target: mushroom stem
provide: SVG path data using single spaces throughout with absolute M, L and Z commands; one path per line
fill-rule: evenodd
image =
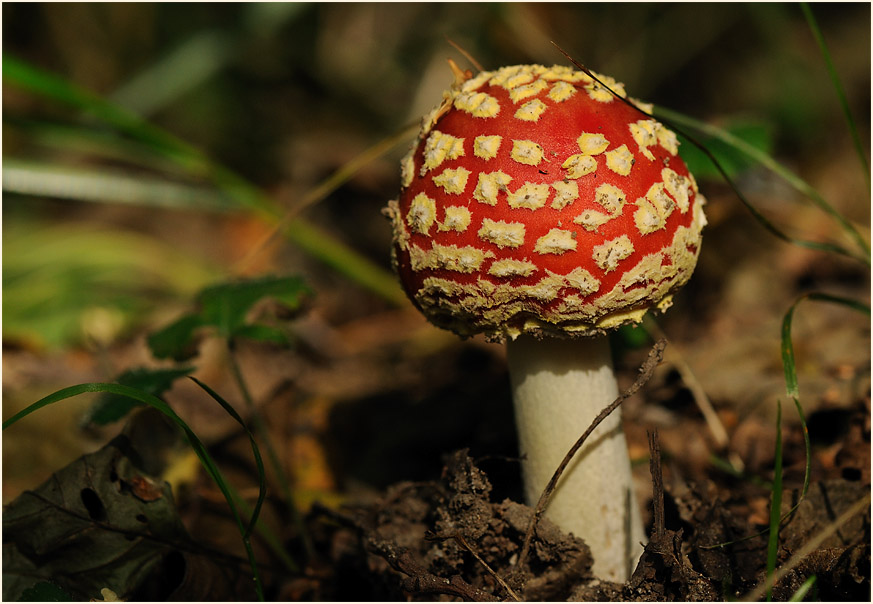
M 508 363 L 512 386 L 526 498 L 529 505 L 535 505 L 546 485 L 569 450 L 600 412 L 618 397 L 618 389 L 612 366 L 608 338 L 599 337 L 570 340 L 549 338 L 542 341 L 523 335 L 507 343 Z M 565 470 L 545 511 L 545 515 L 563 529 L 583 539 L 590 548 L 594 559 L 592 571 L 599 578 L 620 582 L 626 581 L 640 556 L 645 539 L 640 512 L 633 486 L 628 452 L 619 414 L 615 412 L 604 420 L 591 435 Z

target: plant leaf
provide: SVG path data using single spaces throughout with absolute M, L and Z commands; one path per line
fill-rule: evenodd
M 743 142 L 748 149 L 752 149 L 762 154 L 769 154 L 772 150 L 772 135 L 766 124 L 757 121 L 738 119 L 733 119 L 721 126 L 722 131 L 734 140 Z M 733 177 L 758 163 L 753 158 L 725 140 L 714 136 L 708 135 L 700 141 L 717 159 L 729 176 Z M 691 173 L 699 180 L 719 178 L 720 174 L 706 155 L 686 139 L 680 136 L 682 157 Z
M 49 602 L 71 602 L 76 600 L 67 591 L 50 582 L 42 581 L 23 591 L 18 601 Z
M 246 325 L 247 314 L 256 303 L 266 298 L 274 299 L 284 306 L 288 311 L 293 312 L 299 308 L 303 299 L 310 291 L 299 277 L 269 277 L 224 283 L 204 289 L 198 298 L 201 305 L 201 316 L 204 324 L 215 327 L 222 336 L 229 339 L 235 337 L 240 329 Z
M 204 326 L 203 318 L 197 314 L 189 314 L 183 316 L 164 328 L 151 334 L 147 339 L 147 343 L 154 357 L 161 359 L 172 359 L 178 362 L 182 362 L 193 358 L 197 353 L 197 342 L 196 333 L 198 329 Z
M 117 383 L 138 389 L 158 397 L 171 388 L 174 381 L 191 373 L 195 367 L 188 366 L 179 368 L 165 369 L 158 369 L 140 368 L 129 370 L 123 373 L 116 379 Z M 142 406 L 144 403 L 122 396 L 110 393 L 102 393 L 90 410 L 86 421 L 98 425 L 104 425 L 117 421 L 127 415 L 132 409 Z
M 197 331 L 205 326 L 214 328 L 218 335 L 228 340 L 241 337 L 287 345 L 289 341 L 287 336 L 275 326 L 250 321 L 249 315 L 255 305 L 267 300 L 274 302 L 262 318 L 286 319 L 298 312 L 311 291 L 299 277 L 266 277 L 222 283 L 203 289 L 197 297 L 199 310 L 183 316 L 166 327 L 152 334 L 148 339 L 148 344 L 155 358 L 169 358 L 181 362 L 189 359 L 197 354 Z

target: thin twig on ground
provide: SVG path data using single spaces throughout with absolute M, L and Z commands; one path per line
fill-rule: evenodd
M 472 554 L 476 559 L 486 570 L 506 591 L 514 601 L 521 602 L 522 600 L 515 592 L 505 581 L 502 577 L 495 572 L 473 549 L 459 533 L 453 535 L 454 540 L 462 547 Z

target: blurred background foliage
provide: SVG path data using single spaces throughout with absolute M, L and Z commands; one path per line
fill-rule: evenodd
M 397 161 L 411 136 L 365 165 L 316 206 L 298 207 L 306 195 L 356 156 L 413 123 L 433 105 L 449 82 L 448 56 L 472 68 L 448 42 L 455 42 L 487 69 L 518 62 L 567 63 L 550 41 L 554 41 L 584 65 L 623 81 L 631 95 L 723 127 L 813 177 L 824 159 L 846 157 L 846 177 L 864 184 L 850 152 L 850 137 L 821 57 L 798 4 L 737 4 L 309 3 L 93 3 L 3 4 L 4 55 L 54 74 L 141 117 L 188 144 L 269 196 L 272 215 L 299 214 L 319 229 L 315 241 L 324 233 L 387 272 L 389 231 L 378 211 L 398 187 Z M 3 330 L 5 343 L 54 350 L 95 338 L 109 341 L 173 313 L 201 287 L 223 276 L 279 271 L 305 273 L 324 294 L 320 308 L 327 316 L 358 317 L 400 298 L 382 289 L 374 296 L 296 245 L 261 245 L 275 224 L 252 210 L 236 187 L 220 185 L 201 164 L 182 161 L 80 109 L 28 92 L 4 79 Z M 868 4 L 813 4 L 865 144 L 870 128 L 870 24 Z M 726 149 L 719 155 L 767 211 L 769 184 L 738 155 Z M 829 199 L 851 219 L 867 225 L 870 200 L 843 195 Z M 682 151 L 704 181 L 716 178 L 705 160 L 686 143 Z M 715 207 L 713 217 L 738 210 Z

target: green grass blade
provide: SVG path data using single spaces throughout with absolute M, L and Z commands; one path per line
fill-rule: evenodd
M 819 292 L 810 292 L 799 297 L 784 315 L 781 330 L 781 344 L 782 360 L 787 394 L 793 400 L 799 416 L 804 442 L 806 459 L 804 480 L 800 500 L 786 516 L 792 513 L 807 494 L 810 482 L 811 464 L 811 445 L 808 427 L 799 398 L 800 397 L 796 367 L 796 362 L 791 334 L 794 312 L 801 301 L 807 300 L 823 301 L 843 305 L 870 317 L 871 311 L 869 306 L 856 300 Z
M 196 33 L 144 70 L 113 93 L 110 99 L 119 105 L 130 109 L 141 115 L 152 115 L 200 85 L 223 69 L 235 55 L 236 50 L 233 37 L 217 29 Z
M 108 383 L 86 383 L 59 390 L 30 405 L 2 423 L 2 429 L 5 430 L 25 417 L 47 406 L 84 393 L 104 392 L 131 398 L 143 404 L 149 405 L 162 413 L 183 430 L 190 444 L 207 472 L 222 492 L 230 508 L 241 534 L 252 570 L 256 593 L 261 601 L 265 600 L 258 567 L 250 541 L 246 536 L 246 529 L 235 503 L 231 488 L 206 448 L 197 436 L 166 402 L 148 393 L 124 385 Z
M 231 170 L 213 162 L 200 151 L 169 133 L 128 111 L 53 74 L 3 53 L 3 77 L 5 81 L 33 93 L 74 107 L 98 118 L 139 142 L 147 143 L 156 151 L 171 158 L 181 166 L 195 174 L 207 177 L 227 195 L 236 200 L 242 207 L 252 211 L 272 224 L 283 224 L 286 214 L 275 200 L 265 194 L 257 187 Z M 355 282 L 394 304 L 405 304 L 406 300 L 393 274 L 365 257 L 319 228 L 298 217 L 287 222 L 280 230 L 292 243 Z M 340 169 L 340 177 L 336 177 L 317 195 L 323 195 L 351 177 L 351 172 Z M 389 146 L 377 142 L 378 151 L 383 154 Z M 399 135 L 389 138 L 396 144 L 403 138 Z M 363 166 L 363 161 L 354 168 Z
M 801 494 L 797 504 L 792 508 L 786 516 L 792 514 L 806 495 L 810 484 L 812 451 L 811 450 L 811 444 L 808 427 L 803 410 L 798 398 L 793 398 L 798 414 L 799 420 L 801 424 L 802 435 L 804 440 L 805 456 L 805 471 L 803 484 Z
M 790 598 L 788 602 L 802 602 L 815 584 L 817 579 L 817 575 L 811 575 L 796 591 Z
M 228 361 L 235 381 L 250 411 L 252 421 L 259 436 L 263 439 L 269 460 L 273 468 L 292 520 L 297 528 L 307 556 L 310 560 L 314 555 L 314 550 L 312 542 L 299 509 L 288 477 L 274 446 L 262 414 L 256 406 L 235 353 L 235 340 L 229 339 L 226 343 Z
M 253 434 L 244 421 L 232 406 L 212 389 L 208 386 L 193 376 L 188 377 L 193 381 L 221 406 L 235 421 L 241 425 L 249 438 L 256 464 L 258 474 L 259 494 L 256 504 L 250 518 L 249 523 L 244 535 L 245 539 L 250 537 L 257 523 L 264 500 L 266 496 L 266 482 L 264 466 L 258 445 Z
M 78 109 L 99 119 L 136 139 L 146 142 L 166 154 L 177 156 L 178 160 L 182 161 L 184 156 L 180 151 L 185 147 L 174 137 L 147 122 L 137 115 L 114 104 L 49 72 L 41 70 L 4 52 L 2 59 L 3 80 L 37 95 L 54 100 Z
M 778 549 L 779 528 L 781 521 L 782 481 L 782 461 L 783 455 L 781 429 L 781 402 L 777 401 L 776 444 L 774 466 L 774 477 L 772 489 L 766 571 L 766 576 L 771 577 L 775 571 Z M 772 587 L 767 592 L 767 601 L 772 601 Z
M 818 24 L 808 3 L 802 2 L 801 8 L 825 62 L 832 85 L 840 103 L 841 108 L 848 125 L 856 151 L 862 166 L 865 180 L 868 188 L 871 186 L 870 169 L 865 150 L 849 106 L 846 94 Z
M 832 252 L 855 258 L 870 266 L 870 245 L 856 227 L 823 198 L 815 189 L 769 155 L 742 140 L 719 128 L 657 105 L 654 111 L 654 115 L 665 122 L 671 122 L 702 133 L 722 141 L 745 154 L 784 180 L 796 190 L 809 198 L 823 211 L 833 218 L 862 251 L 861 254 L 851 252 L 835 244 L 811 242 L 793 238 L 783 233 L 773 225 L 734 187 L 730 178 L 725 175 L 727 181 L 737 193 L 741 201 L 753 215 L 767 230 L 784 241 L 809 248 Z
M 95 169 L 71 168 L 54 163 L 31 162 L 5 158 L 2 175 L 3 191 L 7 193 L 91 202 L 185 210 L 219 212 L 224 213 L 236 208 L 226 196 L 212 188 L 175 183 L 165 178 L 140 175 L 133 175 L 128 172 L 105 168 Z
M 796 370 L 796 365 L 791 334 L 791 329 L 795 310 L 800 302 L 807 299 L 812 300 L 829 302 L 843 305 L 856 311 L 870 316 L 871 312 L 870 306 L 856 300 L 818 292 L 811 292 L 801 296 L 796 300 L 783 317 L 781 341 L 782 357 L 787 395 L 793 398 L 799 398 L 799 393 Z

